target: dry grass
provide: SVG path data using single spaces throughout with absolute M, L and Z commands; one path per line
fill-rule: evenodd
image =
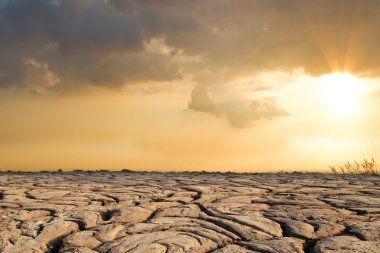
M 349 161 L 343 165 L 337 167 L 333 166 L 329 166 L 330 170 L 335 174 L 340 174 L 338 173 L 345 174 L 378 174 L 377 164 L 376 163 L 373 157 L 370 161 L 364 159 L 364 162 L 360 163 L 356 162 L 355 160 L 353 164 L 352 165 Z

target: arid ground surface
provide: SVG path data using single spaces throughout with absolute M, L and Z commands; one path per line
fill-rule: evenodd
M 70 173 L 0 173 L 0 252 L 76 252 L 80 253 L 103 252 L 142 252 L 232 252 L 290 253 L 299 252 L 380 252 L 380 176 L 359 175 L 297 174 L 292 173 L 272 174 L 168 173 L 97 172 L 74 172 Z

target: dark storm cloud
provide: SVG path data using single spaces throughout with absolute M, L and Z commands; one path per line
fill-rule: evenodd
M 154 13 L 149 17 L 150 21 L 144 18 L 145 13 L 122 14 L 116 10 L 106 1 L 73 0 L 57 1 L 35 0 L 14 0 L 2 5 L 0 11 L 0 86 L 7 86 L 15 85 L 28 87 L 28 66 L 25 61 L 32 60 L 41 65 L 46 65 L 46 75 L 53 74 L 60 80 L 59 85 L 64 86 L 92 85 L 119 86 L 130 83 L 149 81 L 157 81 L 178 79 L 180 75 L 178 67 L 170 55 L 165 55 L 154 52 L 145 52 L 144 43 L 155 37 L 164 35 L 164 31 L 158 29 L 160 20 L 165 23 L 170 21 L 161 12 Z M 158 28 L 152 29 L 145 23 L 154 22 Z M 179 23 L 172 31 L 176 29 L 185 30 Z
M 308 1 L 296 0 L 228 0 L 224 1 L 208 0 L 181 1 L 165 0 L 159 1 L 143 0 L 9 0 L 0 4 L 0 82 L 1 86 L 16 85 L 25 85 L 26 73 L 25 59 L 32 59 L 41 64 L 47 64 L 47 70 L 57 75 L 60 80 L 60 85 L 88 84 L 117 86 L 133 82 L 169 80 L 180 78 L 179 69 L 187 71 L 199 82 L 213 83 L 213 76 L 216 72 L 225 80 L 256 71 L 271 69 L 289 69 L 300 67 L 313 74 L 318 74 L 344 68 L 356 72 L 378 72 L 380 64 L 380 49 L 378 45 L 380 37 L 380 0 L 351 0 L 339 1 L 317 0 Z M 156 37 L 163 37 L 168 45 L 188 56 L 201 56 L 202 60 L 199 64 L 179 64 L 169 55 L 154 54 L 144 51 L 144 42 Z

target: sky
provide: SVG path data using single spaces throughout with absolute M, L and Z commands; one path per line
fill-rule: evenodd
M 195 170 L 249 172 L 296 171 L 328 171 L 328 165 L 339 165 L 347 161 L 370 159 L 380 160 L 380 11 L 380 0 L 191 0 L 0 0 L 0 170 L 95 169 L 124 169 L 170 171 Z

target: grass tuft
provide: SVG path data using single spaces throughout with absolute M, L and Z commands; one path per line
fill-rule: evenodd
M 378 170 L 377 165 L 373 157 L 370 161 L 369 161 L 365 159 L 362 163 L 358 163 L 357 161 L 354 161 L 354 163 L 350 163 L 349 161 L 343 165 L 338 166 L 337 168 L 334 166 L 329 166 L 329 167 L 333 174 L 340 174 L 338 173 L 345 174 L 378 174 Z

